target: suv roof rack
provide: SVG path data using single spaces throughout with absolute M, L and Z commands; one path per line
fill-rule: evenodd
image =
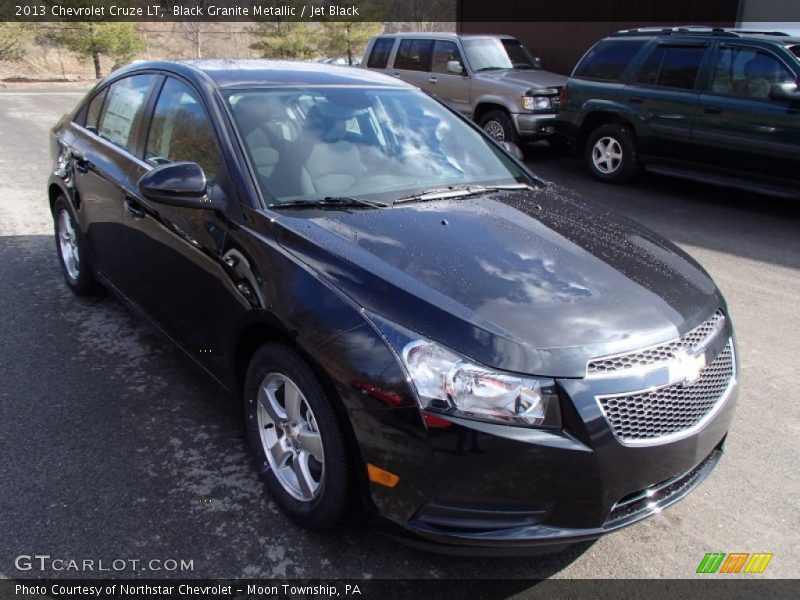
M 685 26 L 663 27 L 649 27 L 621 30 L 613 34 L 612 37 L 621 36 L 652 35 L 710 35 L 722 37 L 737 38 L 745 31 L 740 31 L 718 27 L 712 27 L 696 25 L 683 25 Z
M 731 31 L 739 34 L 746 35 L 756 35 L 777 36 L 781 36 L 790 37 L 791 34 L 783 31 L 773 30 L 762 30 L 740 29 L 733 29 L 729 31 Z

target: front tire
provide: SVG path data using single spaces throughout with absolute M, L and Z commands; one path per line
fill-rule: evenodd
M 99 286 L 94 276 L 90 262 L 87 245 L 83 236 L 76 223 L 71 207 L 64 196 L 59 196 L 54 204 L 53 214 L 54 218 L 55 240 L 60 266 L 66 283 L 77 296 L 92 296 L 98 291 Z
M 489 112 L 480 119 L 479 125 L 489 136 L 499 142 L 505 141 L 518 145 L 518 136 L 516 130 L 509 114 L 501 110 L 495 110 Z
M 628 181 L 635 176 L 637 168 L 637 161 L 635 144 L 631 130 L 628 126 L 613 123 L 603 125 L 594 130 L 587 140 L 585 153 L 587 162 L 592 175 L 599 180 L 614 183 L 620 183 Z
M 291 519 L 310 530 L 329 530 L 341 522 L 348 507 L 352 480 L 344 435 L 335 412 L 332 399 L 308 364 L 293 349 L 280 344 L 270 343 L 261 347 L 252 358 L 247 374 L 244 398 L 244 409 L 248 439 L 259 466 L 259 473 L 274 500 Z

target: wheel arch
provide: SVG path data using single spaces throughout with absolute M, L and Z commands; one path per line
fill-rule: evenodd
M 625 114 L 620 113 L 618 110 L 605 109 L 588 112 L 581 121 L 577 142 L 575 145 L 575 150 L 577 154 L 583 154 L 585 151 L 585 145 L 589 137 L 598 127 L 608 124 L 617 124 L 629 127 L 635 136 L 636 129 L 632 120 Z

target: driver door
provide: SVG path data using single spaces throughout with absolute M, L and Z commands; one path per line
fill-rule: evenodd
M 238 313 L 231 283 L 221 260 L 226 237 L 227 221 L 223 212 L 200 207 L 182 207 L 153 202 L 142 195 L 134 184 L 125 190 L 126 242 L 130 256 L 131 295 L 133 300 L 188 352 L 212 372 L 221 374 L 224 368 L 221 341 L 226 339 L 230 319 Z M 199 94 L 185 82 L 173 77 L 166 77 L 149 118 L 144 164 L 140 168 L 136 181 L 146 172 L 161 164 L 180 161 L 197 162 L 203 169 L 208 182 L 208 195 L 220 206 L 236 196 L 229 192 L 230 183 L 215 131 Z

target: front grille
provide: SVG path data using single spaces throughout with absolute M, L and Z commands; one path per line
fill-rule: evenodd
M 676 501 L 683 497 L 704 479 L 717 463 L 722 453 L 718 446 L 707 458 L 693 468 L 672 478 L 624 497 L 615 504 L 606 521 L 605 527 L 618 526 L 625 522 L 647 515 Z
M 732 341 L 730 340 L 714 361 L 705 368 L 698 380 L 688 386 L 681 383 L 673 384 L 651 390 L 619 395 L 597 397 L 603 412 L 618 439 L 625 443 L 650 442 L 694 428 L 708 416 L 722 399 L 734 375 L 734 362 Z
M 650 365 L 671 360 L 679 350 L 692 350 L 702 345 L 717 329 L 724 317 L 722 311 L 717 311 L 712 317 L 699 325 L 680 338 L 669 342 L 638 351 L 594 359 L 587 364 L 587 375 L 604 375 Z

